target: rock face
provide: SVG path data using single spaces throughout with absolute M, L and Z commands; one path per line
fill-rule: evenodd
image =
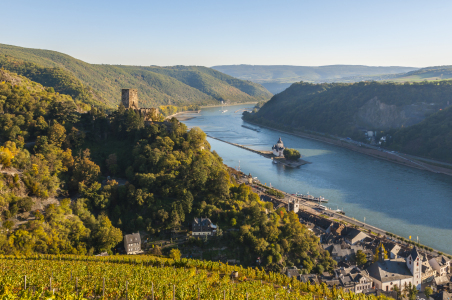
M 356 125 L 377 129 L 384 129 L 406 127 L 419 123 L 429 114 L 436 110 L 436 105 L 434 104 L 420 103 L 409 105 L 399 107 L 395 105 L 388 105 L 380 101 L 378 97 L 374 97 L 361 107 L 358 111 L 355 117 Z

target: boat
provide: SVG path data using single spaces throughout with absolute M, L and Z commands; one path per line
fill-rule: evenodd
M 318 205 L 316 208 L 320 210 L 328 210 L 328 208 L 322 205 Z
M 345 212 L 343 210 L 339 209 L 338 209 L 333 212 L 340 214 L 345 215 Z
M 221 110 L 221 113 L 225 113 L 229 110 L 224 110 L 222 105 L 220 112 Z
M 243 127 L 247 129 L 254 130 L 252 131 L 260 132 L 260 129 L 253 128 L 249 126 L 244 125 L 240 125 Z
M 319 196 L 321 197 L 317 197 L 312 200 L 315 201 L 323 203 L 327 203 L 328 201 L 328 199 L 323 198 L 325 197 Z
M 305 200 L 314 201 L 314 196 L 310 195 L 309 196 L 309 192 L 308 195 L 301 195 L 301 198 Z

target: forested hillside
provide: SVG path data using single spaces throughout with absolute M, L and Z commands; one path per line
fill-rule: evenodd
M 449 107 L 430 116 L 420 123 L 410 127 L 401 129 L 394 133 L 392 148 L 404 153 L 436 159 L 444 161 L 452 162 L 452 107 Z
M 452 103 L 452 81 L 434 82 L 404 83 L 363 82 L 351 84 L 338 83 L 332 84 L 311 84 L 302 82 L 294 84 L 282 93 L 276 95 L 261 108 L 258 112 L 253 114 L 245 113 L 243 119 L 277 128 L 286 129 L 309 130 L 362 140 L 364 136 L 363 130 L 370 130 L 383 131 L 391 135 L 397 131 L 392 142 L 400 149 L 410 149 L 408 152 L 440 159 L 447 159 L 445 154 L 448 148 L 448 138 L 451 128 L 446 116 L 450 109 L 443 110 Z
M 243 264 L 250 265 L 261 255 L 265 267 L 276 271 L 286 265 L 303 264 L 305 272 L 331 270 L 335 264 L 327 252 L 320 248 L 317 238 L 299 222 L 298 217 L 282 208 L 274 210 L 272 203 L 264 203 L 244 184 L 238 185 L 218 155 L 211 151 L 204 132 L 197 128 L 189 129 L 174 118 L 169 122 L 155 123 L 146 127 L 142 117 L 133 110 L 127 110 L 121 105 L 109 115 L 94 107 L 87 113 L 80 113 L 73 99 L 20 76 L 0 70 L 0 132 L 2 173 L 0 177 L 0 207 L 3 230 L 0 234 L 0 254 L 37 253 L 68 254 L 88 254 L 109 251 L 122 241 L 122 233 L 145 232 L 152 237 L 164 236 L 171 229 L 184 228 L 193 217 L 210 217 L 225 233 L 217 238 L 216 243 L 233 241 Z M 207 241 L 194 239 L 189 241 L 201 245 Z M 226 234 L 227 228 L 238 229 Z M 107 175 L 117 179 L 106 180 Z
M 107 105 L 93 89 L 85 85 L 70 72 L 61 68 L 43 67 L 37 64 L 24 61 L 13 57 L 0 54 L 0 67 L 13 72 L 24 76 L 47 87 L 52 87 L 57 92 L 69 95 L 81 106 L 89 110 L 91 105 L 94 105 L 98 107 L 107 107 Z M 80 105 L 83 103 L 89 106 Z
M 147 106 L 172 105 L 179 106 L 217 104 L 221 101 L 230 102 L 243 102 L 265 100 L 271 98 L 271 93 L 258 84 L 237 79 L 209 68 L 201 67 L 149 67 L 89 64 L 64 54 L 53 51 L 18 47 L 0 44 L 0 66 L 6 69 L 31 78 L 44 85 L 54 83 L 64 92 L 87 103 L 95 101 L 103 102 L 110 107 L 116 107 L 120 100 L 120 88 L 138 88 L 140 102 L 143 107 Z

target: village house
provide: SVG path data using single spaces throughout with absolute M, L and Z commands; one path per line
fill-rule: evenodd
M 213 224 L 211 220 L 208 218 L 194 218 L 194 220 L 192 224 L 192 236 L 211 236 L 216 235 L 217 230 L 217 226 Z
M 352 228 L 350 230 L 345 238 L 346 241 L 352 245 L 356 244 L 356 243 L 360 242 L 369 237 L 367 234 L 356 229 Z
M 133 233 L 124 236 L 124 247 L 127 255 L 128 254 L 137 254 L 142 252 L 141 247 L 141 238 L 139 233 Z
M 449 259 L 443 255 L 436 257 L 430 259 L 429 262 L 431 266 L 434 270 L 436 270 L 438 276 L 443 276 L 448 274 L 449 272 L 450 274 L 450 259 Z
M 294 267 L 287 268 L 286 273 L 286 274 L 289 278 L 294 277 L 297 279 L 299 278 L 300 274 L 300 273 L 297 267 L 294 266 Z
M 394 259 L 398 258 L 399 250 L 400 252 L 401 248 L 398 244 L 393 243 L 389 244 L 390 245 L 385 244 L 385 249 L 387 250 L 390 259 Z
M 299 280 L 304 283 L 310 282 L 308 283 L 315 285 L 321 284 L 320 283 L 320 282 L 317 275 L 315 274 L 304 274 L 306 275 L 301 275 L 299 276 Z
M 432 280 L 436 277 L 437 273 L 436 270 L 433 269 L 430 264 L 427 255 L 424 255 L 422 261 L 422 273 L 421 278 L 422 282 L 427 282 Z
M 345 229 L 345 225 L 341 223 L 332 222 L 328 228 L 327 227 L 326 233 L 332 233 L 337 235 L 341 235 L 343 230 Z
M 341 288 L 346 292 L 362 293 L 372 288 L 372 284 L 373 280 L 369 275 L 367 271 L 360 270 L 358 267 L 349 267 L 345 268 L 344 267 L 334 270 L 334 278 L 324 276 L 322 280 L 328 287 L 332 287 Z
M 324 249 L 328 251 L 333 259 L 338 262 L 343 261 L 352 261 L 354 258 L 358 250 L 364 251 L 364 247 L 357 245 L 347 245 L 337 244 L 333 244 L 331 245 L 323 245 Z

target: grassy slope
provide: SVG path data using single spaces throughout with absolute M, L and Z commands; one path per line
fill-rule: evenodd
M 260 85 L 235 79 L 226 75 L 221 75 L 216 71 L 209 72 L 207 68 L 201 67 L 187 67 L 184 74 L 170 76 L 164 72 L 168 68 L 101 65 L 92 65 L 58 52 L 46 50 L 24 48 L 0 44 L 0 54 L 11 56 L 22 61 L 33 63 L 46 68 L 58 68 L 70 72 L 85 85 L 90 87 L 98 92 L 100 98 L 110 106 L 114 106 L 120 102 L 120 88 L 135 88 L 139 90 L 140 103 L 144 106 L 173 104 L 172 105 L 213 104 L 223 99 L 235 102 L 256 101 L 270 98 L 271 94 Z M 182 82 L 176 78 L 186 78 Z M 205 92 L 198 88 L 204 86 Z M 174 73 L 180 70 L 175 69 Z

